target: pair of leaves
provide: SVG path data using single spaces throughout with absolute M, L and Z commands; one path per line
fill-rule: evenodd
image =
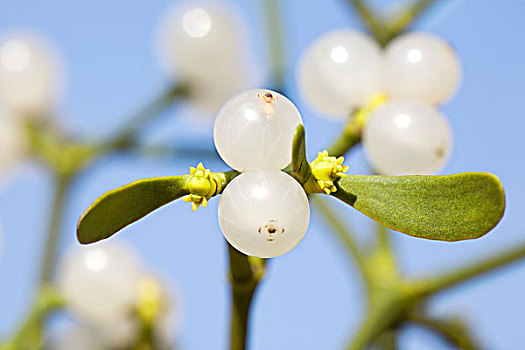
M 337 190 L 333 195 L 387 227 L 417 237 L 435 240 L 454 241 L 478 238 L 491 230 L 500 220 L 504 212 L 505 200 L 503 188 L 496 176 L 486 173 L 465 173 L 451 176 L 373 176 L 349 175 L 341 178 L 335 183 Z M 84 244 L 91 243 L 107 238 L 153 211 L 189 193 L 188 184 L 191 175 L 184 175 L 140 180 L 108 192 L 99 198 L 83 215 L 78 222 L 77 233 L 79 241 Z M 315 182 L 306 158 L 304 127 L 299 125 L 294 138 L 291 171 L 308 192 L 315 192 Z M 223 187 L 234 177 L 225 173 L 213 174 L 224 179 Z

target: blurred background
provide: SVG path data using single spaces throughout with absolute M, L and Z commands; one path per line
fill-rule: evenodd
M 506 190 L 507 206 L 504 218 L 492 232 L 478 240 L 454 243 L 427 241 L 392 232 L 399 263 L 407 276 L 423 276 L 457 267 L 525 241 L 525 231 L 522 221 L 525 206 L 524 163 L 522 152 L 525 148 L 522 96 L 525 86 L 525 21 L 525 2 L 518 0 L 499 1 L 442 0 L 417 22 L 414 28 L 436 33 L 451 42 L 461 58 L 464 70 L 463 83 L 456 97 L 443 108 L 453 127 L 455 139 L 452 156 L 442 174 L 476 171 L 492 172 L 500 178 Z M 168 86 L 170 79 L 158 63 L 155 38 L 159 20 L 175 1 L 94 1 L 86 2 L 17 0 L 0 3 L 0 32 L 27 28 L 50 38 L 59 49 L 65 65 L 66 81 L 58 115 L 59 123 L 73 134 L 94 138 L 113 134 L 132 112 Z M 341 347 L 358 326 L 366 305 L 358 273 L 314 209 L 308 232 L 302 242 L 290 252 L 271 261 L 253 307 L 250 345 L 252 349 L 333 349 Z M 118 234 L 114 239 L 129 241 L 151 268 L 170 278 L 177 290 L 182 310 L 178 344 L 181 349 L 224 349 L 228 342 L 229 303 L 227 249 L 217 221 L 217 199 L 212 199 L 207 207 L 192 213 L 190 205 L 181 201 L 170 204 Z M 2 180 L 0 187 L 0 338 L 11 334 L 25 314 L 34 295 L 51 194 L 51 180 L 45 169 L 33 164 L 26 164 Z M 518 264 L 449 291 L 432 302 L 431 309 L 435 315 L 459 315 L 468 321 L 477 339 L 488 349 L 525 349 L 525 263 Z M 281 0 L 286 60 L 286 93 L 301 111 L 306 128 L 308 153 L 311 158 L 338 134 L 343 123 L 321 118 L 307 106 L 298 94 L 295 83 L 295 68 L 302 51 L 317 36 L 329 30 L 342 27 L 363 28 L 358 17 L 345 0 L 306 1 Z M 75 183 L 66 212 L 61 251 L 77 243 L 75 233 L 76 221 L 85 209 L 104 192 L 141 178 L 184 174 L 201 160 L 112 156 L 101 160 Z M 211 135 L 213 116 L 179 103 L 143 133 L 144 139 L 179 145 L 213 146 Z M 255 85 L 270 86 L 266 36 L 261 3 L 255 0 L 231 1 L 239 10 L 247 29 L 245 50 L 251 59 Z M 333 200 L 335 207 L 352 225 L 359 241 L 366 242 L 372 237 L 372 222 L 353 209 Z M 415 329 L 402 333 L 401 349 L 443 349 L 447 346 L 426 332 Z M 366 174 L 371 172 L 359 147 L 346 158 L 351 174 Z M 225 171 L 228 167 L 219 160 L 204 160 L 206 166 L 214 171 Z M 390 8 L 399 1 L 371 1 L 378 8 Z

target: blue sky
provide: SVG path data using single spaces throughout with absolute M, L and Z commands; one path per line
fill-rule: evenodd
M 523 106 L 525 47 L 525 2 L 518 0 L 497 1 L 443 0 L 414 27 L 439 34 L 454 44 L 463 63 L 464 80 L 458 95 L 444 109 L 453 127 L 455 138 L 453 154 L 443 174 L 471 171 L 490 171 L 501 178 L 507 193 L 506 216 L 493 232 L 479 240 L 456 243 L 430 242 L 392 232 L 400 265 L 408 276 L 421 276 L 456 267 L 525 241 L 522 217 L 525 206 L 525 188 L 522 175 L 525 171 L 522 152 L 525 148 Z M 16 28 L 32 28 L 52 38 L 62 51 L 68 74 L 68 83 L 59 118 L 66 128 L 77 134 L 95 137 L 115 131 L 129 113 L 160 91 L 168 82 L 155 57 L 154 36 L 157 20 L 171 3 L 167 1 L 108 1 L 72 2 L 64 0 L 11 0 L 0 3 L 0 31 Z M 332 349 L 340 347 L 360 322 L 365 303 L 355 267 L 349 263 L 334 237 L 328 232 L 319 215 L 314 210 L 307 235 L 300 245 L 289 253 L 272 261 L 255 303 L 251 344 L 253 349 Z M 182 349 L 222 349 L 227 345 L 228 303 L 226 249 L 217 221 L 217 200 L 211 200 L 208 208 L 191 215 L 191 207 L 183 202 L 173 203 L 120 233 L 115 239 L 125 239 L 135 246 L 146 261 L 173 281 L 181 295 L 184 311 L 180 342 Z M 0 218 L 4 233 L 0 263 L 0 335 L 9 332 L 24 313 L 32 296 L 51 193 L 49 176 L 35 165 L 25 168 L 0 191 Z M 525 262 L 443 294 L 430 307 L 435 314 L 460 315 L 469 320 L 482 344 L 491 349 L 516 349 L 525 347 L 525 302 Z M 294 81 L 294 70 L 301 52 L 315 37 L 328 30 L 343 27 L 362 28 L 344 0 L 283 0 L 288 94 L 300 109 L 306 126 L 309 154 L 314 155 L 336 135 L 342 125 L 319 118 L 298 95 Z M 150 160 L 115 156 L 101 161 L 79 180 L 71 196 L 64 226 L 62 249 L 75 244 L 75 223 L 82 211 L 103 192 L 140 178 L 187 173 L 199 160 Z M 210 128 L 203 121 L 195 122 L 186 106 L 181 106 L 167 113 L 162 123 L 151 125 L 144 137 L 170 142 L 212 145 Z M 265 75 L 265 37 L 259 2 L 238 0 L 237 4 L 246 16 L 247 32 L 253 42 L 249 47 Z M 370 221 L 351 208 L 332 201 L 338 211 L 356 228 L 358 239 L 365 242 L 372 236 Z M 428 335 L 414 331 L 403 335 L 402 342 L 406 349 L 442 349 L 443 345 Z M 347 160 L 351 173 L 362 174 L 370 172 L 358 148 Z M 227 168 L 219 162 L 208 162 L 207 166 L 217 171 Z M 388 1 L 374 1 L 380 8 Z

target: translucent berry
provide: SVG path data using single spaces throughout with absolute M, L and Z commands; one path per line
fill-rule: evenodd
M 107 341 L 100 332 L 87 326 L 81 325 L 75 325 L 70 327 L 59 335 L 58 339 L 53 342 L 53 349 L 56 350 L 110 350 L 111 348 Z
M 295 129 L 302 121 L 300 114 L 292 102 L 282 95 L 271 90 L 248 90 L 233 97 L 223 106 L 217 115 L 214 127 L 214 142 L 220 157 L 233 169 L 240 171 L 255 169 L 281 169 L 287 166 L 291 161 L 291 148 Z
M 243 34 L 247 31 L 243 26 L 235 9 L 218 2 L 204 1 L 193 1 L 176 5 L 168 11 L 161 21 L 158 30 L 159 57 L 162 65 L 171 77 L 189 84 L 191 98 L 193 102 L 204 109 L 214 112 L 231 96 L 247 88 L 250 80 L 245 68 L 247 59 L 244 55 L 243 49 L 247 46 Z
M 381 49 L 372 38 L 358 31 L 345 29 L 330 32 L 320 37 L 311 44 L 302 56 L 297 74 L 298 86 L 303 97 L 318 111 L 329 116 L 341 117 L 348 116 L 354 108 L 364 105 L 372 95 L 380 90 L 380 76 L 382 65 L 382 56 Z
M 415 98 L 433 104 L 442 104 L 451 98 L 457 90 L 461 79 L 461 67 L 459 59 L 451 46 L 441 38 L 432 34 L 419 32 L 415 32 L 402 35 L 395 39 L 385 48 L 385 87 L 388 94 L 395 98 Z
M 309 221 L 309 206 L 307 197 L 303 189 L 295 179 L 285 173 L 278 170 L 265 169 L 248 171 L 237 176 L 225 189 L 221 197 L 218 211 L 219 223 L 225 237 L 232 246 L 247 255 L 265 258 L 273 257 L 284 254 L 298 244 L 305 234 Z
M 3 175 L 19 162 L 23 156 L 26 150 L 26 144 L 22 121 L 18 118 L 0 107 L 0 149 L 2 150 L 0 153 L 0 182 Z
M 141 275 L 141 267 L 135 254 L 128 247 L 111 242 L 104 242 L 93 245 L 75 248 L 66 254 L 59 262 L 57 273 L 57 284 L 59 290 L 67 302 L 72 311 L 84 320 L 95 325 L 114 323 L 119 324 L 132 314 L 136 302 L 138 285 Z
M 97 329 L 111 346 L 112 349 L 126 349 L 132 347 L 140 336 L 142 326 L 151 327 L 155 342 L 161 349 L 168 348 L 172 344 L 178 331 L 178 323 L 180 320 L 180 308 L 178 304 L 178 298 L 171 285 L 148 274 L 141 276 L 137 289 L 136 298 L 133 310 L 129 313 L 128 317 L 115 322 L 104 324 Z
M 452 139 L 451 129 L 447 120 L 435 107 L 424 102 L 413 100 L 390 100 L 377 108 L 371 114 L 363 130 L 363 146 L 368 159 L 375 170 L 381 174 L 388 175 L 431 174 L 438 172 L 443 166 L 448 158 L 451 149 Z
M 55 105 L 60 94 L 63 81 L 60 60 L 55 49 L 44 38 L 24 33 L 13 33 L 0 37 L 0 99 L 11 108 L 24 113 L 36 114 L 46 112 Z

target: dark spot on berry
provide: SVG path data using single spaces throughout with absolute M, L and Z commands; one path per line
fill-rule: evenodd
M 269 227 L 267 231 L 268 231 L 269 234 L 273 234 L 277 231 L 275 227 Z
M 444 157 L 445 155 L 445 150 L 442 148 L 438 148 L 437 150 L 436 148 L 435 154 L 438 159 L 440 159 Z

